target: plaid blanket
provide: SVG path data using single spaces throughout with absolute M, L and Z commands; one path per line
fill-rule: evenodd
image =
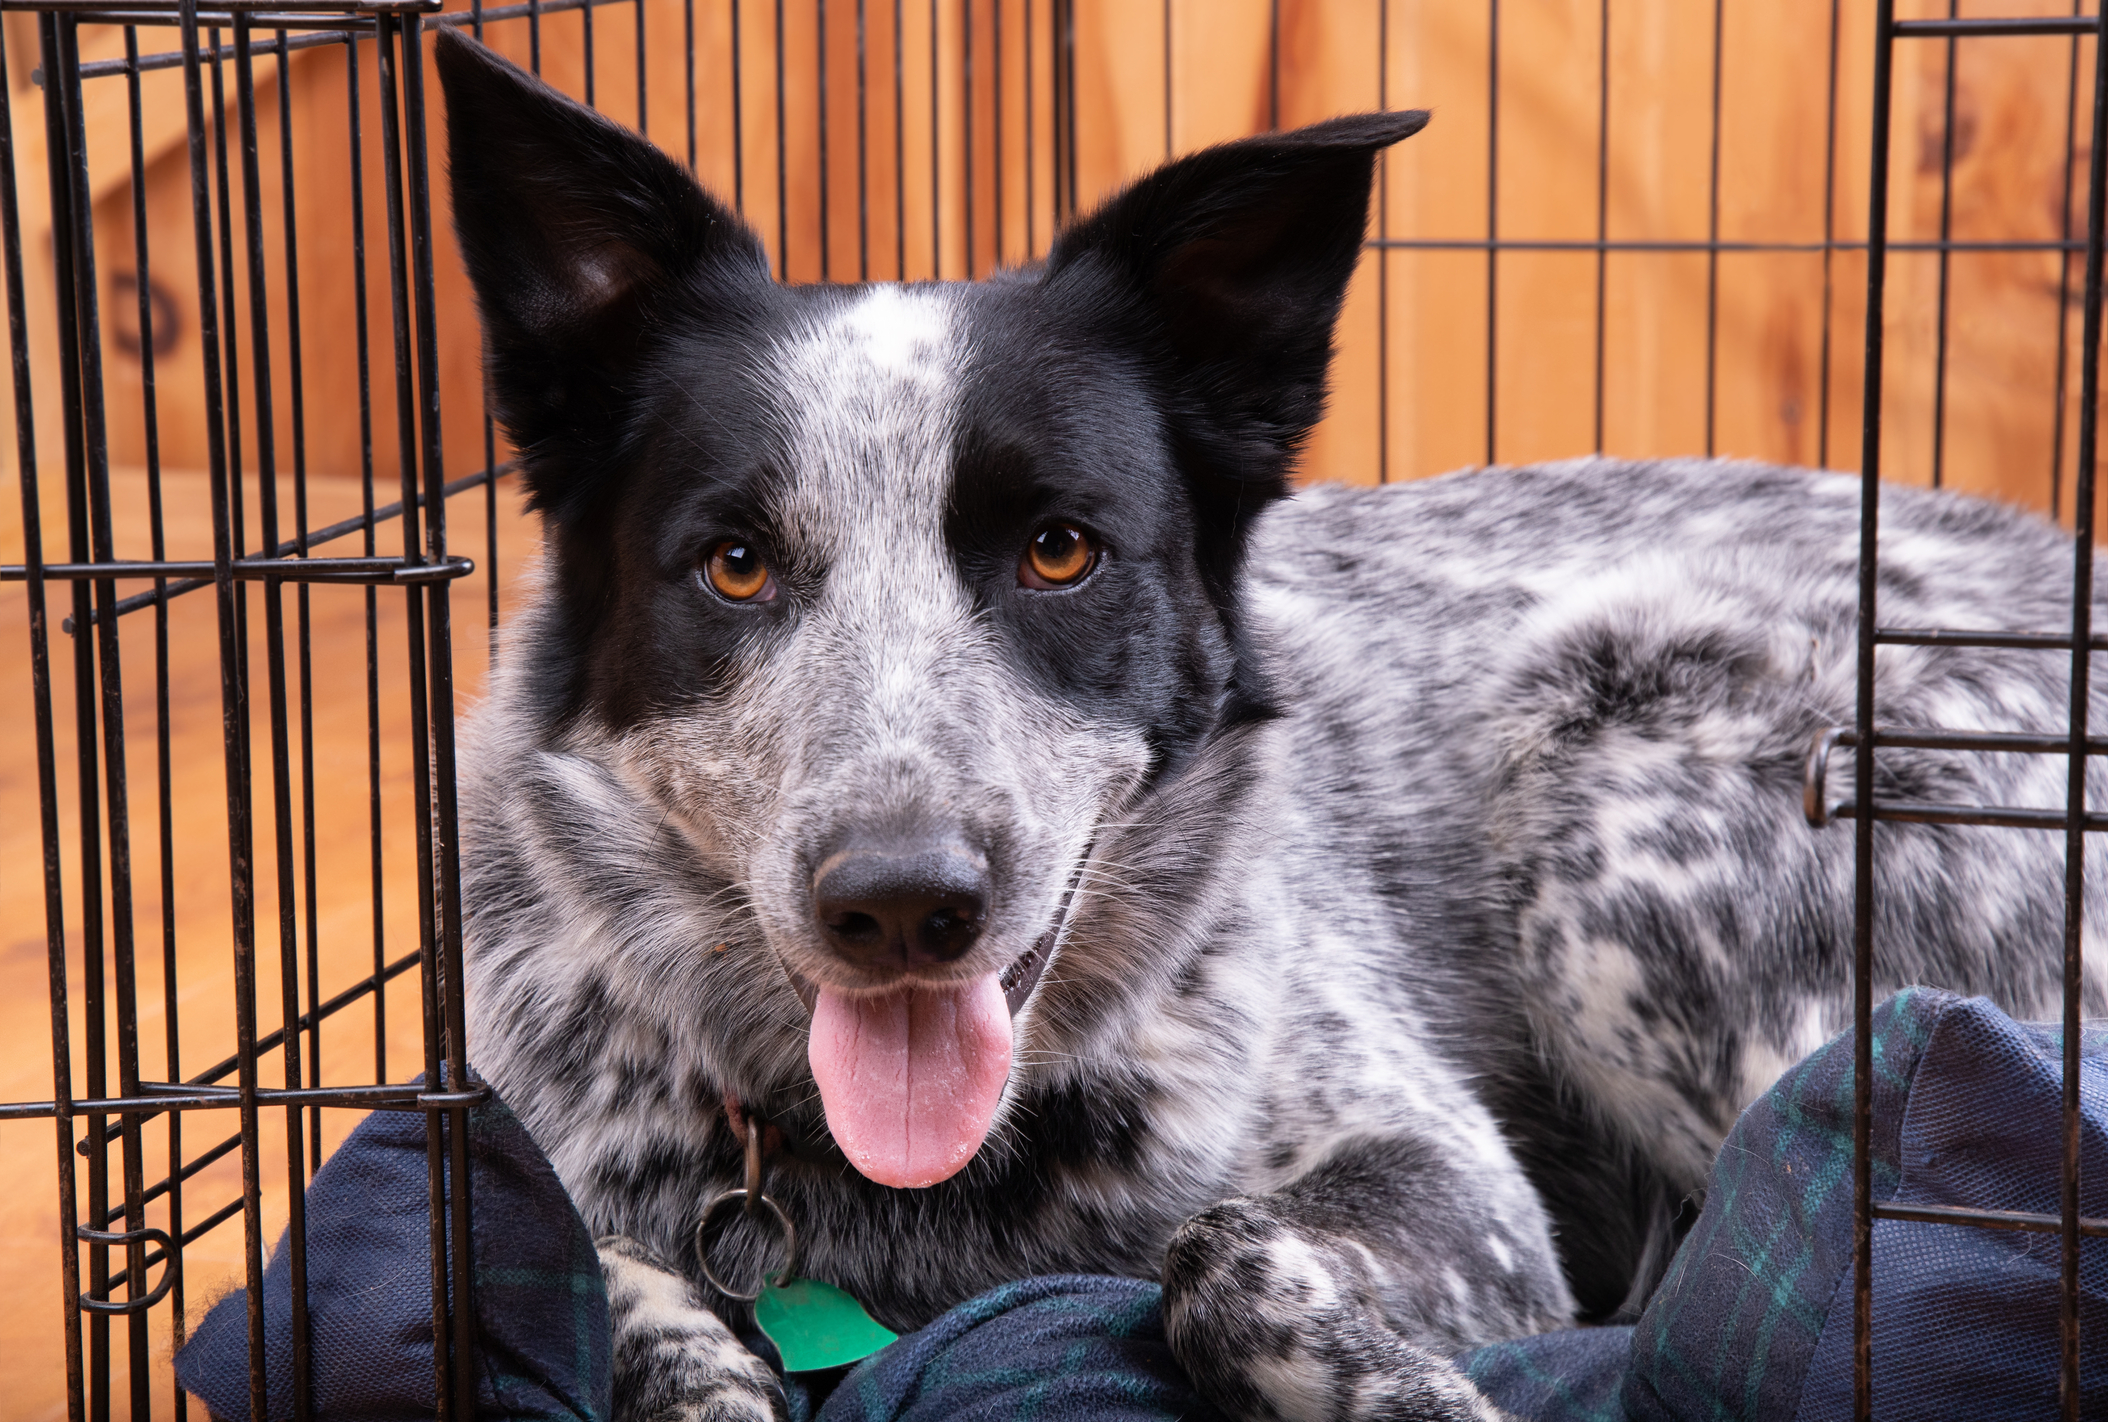
M 1700 1215 L 1636 1327 L 1545 1335 L 1481 1349 L 1458 1360 L 1488 1394 L 1518 1416 L 1552 1422 L 1628 1422 L 1737 1418 L 1840 1422 L 1852 1415 L 1852 1037 L 1848 1032 L 1803 1061 L 1746 1111 L 1718 1153 Z M 2054 1213 L 2058 1210 L 2061 1033 L 2013 1021 L 1986 1000 L 1911 989 L 1877 1007 L 1872 1023 L 1874 1072 L 1871 1177 L 1876 1200 Z M 2057 1415 L 2059 1246 L 2057 1236 L 1877 1219 L 1874 1234 L 1874 1399 L 1877 1418 L 2037 1419 Z M 2108 1037 L 2090 1026 L 2081 1043 L 2081 1212 L 2108 1214 Z M 2081 1253 L 2082 1416 L 2108 1417 L 2108 1240 L 2085 1240 Z
M 1823 1422 L 1850 1416 L 1852 1038 L 1846 1033 L 1804 1061 L 1746 1111 L 1719 1152 L 1701 1213 L 1636 1327 L 1575 1330 L 1504 1342 L 1462 1354 L 1456 1361 L 1504 1409 L 1539 1422 L 1628 1422 L 1738 1418 Z M 984 1294 L 837 1376 L 787 1378 L 793 1422 L 1213 1422 L 1214 1411 L 1194 1396 L 1164 1343 L 1157 1287 L 1137 1280 L 1071 1276 L 1022 1280 Z M 2057 1208 L 2061 1039 L 2055 1030 L 2015 1023 L 1986 1001 L 1916 989 L 1891 998 L 1875 1012 L 1873 1178 L 1877 1199 L 2054 1213 Z M 2057 1393 L 2057 1236 L 1880 1220 L 1875 1227 L 1875 1395 L 1877 1417 L 2037 1418 L 2054 1414 Z M 546 1163 L 511 1114 L 495 1102 L 471 1114 L 474 1287 L 481 1336 L 479 1418 L 606 1420 L 609 1416 L 607 1309 L 589 1239 Z M 317 1418 L 429 1417 L 432 1412 L 423 1118 L 377 1112 L 326 1164 L 309 1193 L 309 1246 Z M 223 1419 L 247 1419 L 246 1319 L 239 1294 L 215 1307 L 178 1359 L 178 1377 Z M 2108 1215 L 2108 1033 L 2090 1029 L 2082 1043 L 2081 1210 Z M 2108 1417 L 2108 1239 L 2082 1244 L 2082 1415 Z M 282 1245 L 265 1279 L 271 1416 L 290 1415 L 289 1285 Z
M 1745 1112 L 1714 1162 L 1704 1209 L 1636 1329 L 1623 1399 L 1632 1418 L 1773 1417 L 1822 1422 L 1852 1415 L 1851 1115 L 1853 1049 L 1849 1033 L 1807 1058 Z M 2015 1022 L 1986 1000 L 1915 989 L 1881 1004 L 1873 1020 L 1872 1188 L 1876 1200 L 2050 1213 L 2059 1210 L 2061 1032 Z M 2058 1399 L 2058 1238 L 2054 1235 L 1878 1219 L 1873 1234 L 1875 1413 L 1884 1417 L 2039 1418 L 2054 1415 Z M 2090 1217 L 2108 1213 L 2108 1034 L 2090 1025 L 2081 1045 L 2081 1211 Z M 2081 1250 L 2082 1416 L 2108 1416 L 2108 1240 L 2085 1240 Z
M 314 1417 L 372 1422 L 427 1422 L 436 1414 L 425 1118 L 421 1112 L 377 1111 L 368 1116 L 316 1174 L 307 1195 L 308 1304 Z M 477 1314 L 478 1418 L 542 1422 L 605 1422 L 612 1415 L 608 1301 L 592 1239 L 545 1157 L 509 1109 L 494 1099 L 468 1113 L 473 1297 Z M 177 1380 L 222 1420 L 250 1418 L 247 1309 L 239 1290 L 211 1309 L 176 1358 Z M 264 1301 L 268 1417 L 293 1417 L 290 1262 L 283 1237 L 265 1270 Z
M 1094 1276 L 1045 1276 L 1002 1286 L 950 1311 L 860 1364 L 813 1409 L 812 1390 L 793 1375 L 789 1392 L 794 1422 L 1127 1422 L 1220 1422 L 1219 1414 L 1195 1396 L 1164 1342 L 1158 1286 L 1137 1280 Z

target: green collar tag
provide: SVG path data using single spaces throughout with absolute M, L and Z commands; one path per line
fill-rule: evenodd
M 785 1372 L 803 1372 L 837 1367 L 860 1361 L 894 1341 L 899 1336 L 874 1321 L 859 1302 L 843 1290 L 818 1280 L 797 1277 L 779 1284 L 772 1278 L 755 1304 L 756 1323 L 778 1349 Z

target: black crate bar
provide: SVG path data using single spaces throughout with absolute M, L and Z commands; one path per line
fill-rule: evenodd
M 377 16 L 377 63 L 379 79 L 396 398 L 398 459 L 403 508 L 400 522 L 404 563 L 416 564 L 420 553 L 417 487 L 418 428 L 410 310 L 410 263 L 405 229 L 402 118 L 398 103 L 401 71 L 422 58 L 399 48 L 393 16 Z M 439 1082 L 443 1046 L 438 1040 L 441 1020 L 436 890 L 437 856 L 429 693 L 424 676 L 426 630 L 420 589 L 408 592 L 407 631 L 417 838 L 419 937 L 422 959 L 420 977 L 425 1081 Z M 432 1298 L 435 1378 L 433 1390 L 443 1416 L 452 1413 L 455 1371 L 449 1348 L 437 1346 L 437 1339 L 453 1339 L 447 1298 L 448 1248 L 446 1137 L 438 1117 L 427 1118 L 428 1238 Z
M 42 573 L 42 523 L 16 173 L 11 87 L 0 83 L 0 255 L 4 260 L 26 566 L 34 730 L 37 760 L 53 1066 L 62 1293 L 61 1300 L 69 1422 L 82 1422 L 86 1380 L 77 1235 L 79 1220 L 75 1163 L 69 1001 L 59 803 L 45 582 Z M 0 73 L 6 72 L 5 28 L 0 26 Z
M 255 395 L 256 454 L 262 539 L 267 548 L 280 542 L 273 350 L 269 322 L 269 296 L 250 16 L 236 12 L 233 21 L 244 235 Z M 268 715 L 270 720 L 271 792 L 283 1019 L 289 1022 L 298 1016 L 297 913 L 292 842 L 292 776 L 282 581 L 264 583 Z M 308 1337 L 303 1121 L 297 1106 L 286 1109 L 290 1215 L 285 1245 L 290 1279 L 294 1403 L 297 1422 L 308 1422 L 312 1389 Z M 282 1044 L 286 1087 L 299 1090 L 302 1076 L 298 1038 L 289 1033 Z M 280 127 L 290 128 L 289 113 Z
M 2088 757 L 2108 751 L 2108 744 L 2089 736 L 2090 655 L 2105 644 L 2091 629 L 2104 199 L 2108 199 L 2108 67 L 2099 63 L 2108 14 L 2028 18 L 1964 19 L 1951 1 L 1945 19 L 1897 20 L 1892 0 L 1877 3 L 1867 262 L 1866 353 L 1863 426 L 1857 703 L 1853 730 L 1825 732 L 1810 755 L 1807 810 L 1818 824 L 1836 814 L 1854 819 L 1855 1090 L 1854 1095 L 1854 1379 L 1856 1416 L 1872 1418 L 1873 1227 L 1876 1219 L 1916 1220 L 1970 1227 L 2053 1231 L 2059 1235 L 2060 1414 L 2070 1422 L 2080 1417 L 2079 1250 L 2081 1236 L 2108 1236 L 2108 1223 L 2079 1216 L 2079 1060 L 2086 833 L 2108 829 L 2108 816 L 2089 813 L 2086 797 Z M 1905 245 L 1886 240 L 1895 52 L 1898 40 L 1931 39 L 1945 42 L 1937 336 L 1933 417 L 1934 483 L 1942 472 L 1948 332 L 1948 264 L 1951 242 L 1955 62 L 1957 41 L 1998 37 L 2072 36 L 2070 107 L 2076 108 L 2078 39 L 2092 38 L 2095 56 L 2085 223 L 2080 389 L 2074 484 L 2072 615 L 2066 633 L 1882 628 L 1877 617 L 1886 254 Z M 1872 1197 L 1870 1163 L 1876 825 L 1878 821 L 2061 830 L 2065 839 L 2062 1148 L 2058 1215 L 1876 1203 Z M 1877 727 L 1875 657 L 1881 645 L 1967 646 L 2017 652 L 2065 651 L 2071 659 L 2068 731 L 2063 737 Z M 1884 745 L 1985 752 L 2061 754 L 2067 761 L 2066 804 L 2062 810 L 1882 801 L 1874 796 L 1876 751 Z M 1847 802 L 1826 802 L 1823 762 L 1838 743 L 1853 748 L 1853 795 Z M 2064 371 L 2060 351 L 2057 418 L 2061 434 Z M 2062 279 L 2067 282 L 2071 243 L 2065 241 Z M 2068 223 L 2071 156 L 2067 148 L 2066 209 Z
M 155 374 L 158 341 L 148 233 L 142 102 L 137 28 L 126 26 L 125 43 L 128 139 L 133 207 L 133 282 L 138 298 L 138 354 L 141 370 L 151 556 L 158 561 L 166 557 L 165 513 L 159 455 L 159 424 Z M 162 915 L 163 1004 L 166 1073 L 172 1078 L 181 1072 L 175 899 L 172 738 L 170 719 L 170 650 L 166 579 L 155 579 L 155 658 L 157 821 Z M 185 1172 L 180 1114 L 167 1120 L 166 1213 L 169 1234 L 180 1239 L 184 1229 L 183 1183 Z M 166 1247 L 165 1279 L 171 1294 L 171 1345 L 180 1349 L 184 1335 L 185 1292 L 179 1247 Z M 141 1206 L 151 1201 L 158 1191 L 149 1189 L 136 1198 Z M 187 1411 L 187 1400 L 176 1400 L 179 1420 Z M 107 1228 L 107 1222 L 98 1216 L 94 1227 Z

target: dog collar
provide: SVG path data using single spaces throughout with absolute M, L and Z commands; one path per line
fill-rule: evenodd
M 796 1276 L 798 1236 L 792 1219 L 779 1203 L 765 1192 L 765 1157 L 762 1123 L 728 1095 L 725 1100 L 728 1117 L 745 1138 L 745 1185 L 716 1195 L 705 1205 L 695 1233 L 696 1261 L 707 1282 L 728 1298 L 754 1304 L 755 1323 L 777 1348 L 783 1370 L 792 1373 L 834 1368 L 857 1362 L 894 1341 L 899 1336 L 877 1323 L 855 1297 L 826 1281 Z M 736 1291 L 717 1276 L 710 1263 L 711 1226 L 736 1210 L 755 1222 L 772 1221 L 783 1237 L 784 1260 L 780 1268 L 764 1273 L 753 1292 Z

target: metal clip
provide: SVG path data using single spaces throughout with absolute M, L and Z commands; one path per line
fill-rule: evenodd
M 76 1226 L 77 1239 L 92 1244 L 118 1246 L 152 1241 L 161 1245 L 164 1253 L 164 1271 L 161 1283 L 146 1296 L 121 1302 L 99 1298 L 85 1292 L 80 1297 L 81 1307 L 87 1311 L 103 1314 L 128 1314 L 142 1311 L 156 1304 L 168 1293 L 175 1279 L 175 1246 L 165 1231 L 149 1228 L 120 1232 L 98 1231 L 85 1226 Z
M 493 1094 L 487 1083 L 476 1082 L 469 1089 L 458 1091 L 422 1092 L 415 1098 L 417 1106 L 427 1111 L 449 1110 L 458 1107 L 478 1107 L 488 1102 Z
M 1828 800 L 1826 787 L 1827 767 L 1831 751 L 1841 743 L 1856 743 L 1855 734 L 1846 728 L 1833 726 L 1820 729 L 1813 738 L 1805 765 L 1803 808 L 1805 817 L 1812 826 L 1819 828 L 1830 824 L 1837 806 Z

